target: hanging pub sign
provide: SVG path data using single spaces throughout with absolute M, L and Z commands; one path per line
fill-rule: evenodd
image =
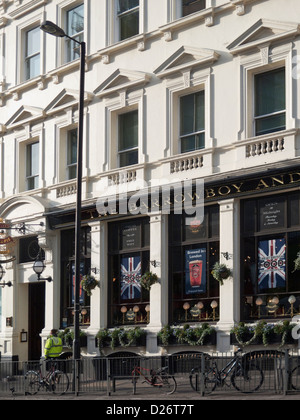
M 4 263 L 8 263 L 13 261 L 16 259 L 14 256 L 10 257 L 12 254 L 14 250 L 15 246 L 15 242 L 13 238 L 5 235 L 4 231 L 10 228 L 10 225 L 6 223 L 0 217 L 0 255 L 7 257 L 4 261 L 1 257 L 0 260 L 0 264 Z
M 186 274 L 185 285 L 185 290 L 186 294 L 206 293 L 206 248 L 201 248 L 203 249 L 186 250 L 185 255 L 185 270 Z
M 279 239 L 275 239 L 260 241 L 258 247 L 258 281 L 259 291 L 261 292 L 265 290 L 277 288 L 284 288 L 286 285 L 286 243 L 284 238 Z
M 141 276 L 141 261 L 140 256 L 134 256 L 130 257 L 123 257 L 121 261 L 121 300 L 132 300 L 137 299 L 141 297 L 141 286 L 140 282 Z

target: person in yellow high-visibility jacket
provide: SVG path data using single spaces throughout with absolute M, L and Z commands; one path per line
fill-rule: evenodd
M 61 338 L 57 336 L 58 331 L 54 329 L 50 331 L 50 336 L 47 340 L 45 346 L 45 358 L 48 359 L 53 359 L 58 358 L 61 354 L 63 350 L 63 347 Z

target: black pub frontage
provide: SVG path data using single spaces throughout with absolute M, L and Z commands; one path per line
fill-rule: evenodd
M 147 340 L 147 351 L 154 353 L 158 351 L 157 342 L 153 337 L 166 325 L 180 326 L 186 324 L 200 326 L 207 323 L 217 328 L 217 350 L 230 350 L 230 331 L 234 325 L 241 321 L 252 323 L 262 320 L 273 323 L 289 320 L 300 313 L 300 274 L 295 265 L 300 248 L 300 171 L 297 166 L 279 169 L 273 168 L 257 174 L 241 173 L 224 178 L 207 180 L 204 187 L 205 209 L 203 223 L 191 215 L 174 211 L 174 203 L 180 201 L 181 197 L 172 192 L 168 198 L 171 214 L 161 214 L 162 196 L 152 204 L 149 196 L 140 199 L 137 205 L 145 210 L 140 213 L 128 211 L 128 215 L 120 214 L 116 210 L 103 216 L 99 215 L 95 203 L 82 208 L 82 275 L 93 275 L 99 282 L 100 287 L 93 290 L 90 296 L 81 289 L 81 328 L 87 330 L 89 353 L 95 352 L 95 337 L 101 329 L 110 328 L 140 327 L 147 330 L 152 338 Z M 60 268 L 60 328 L 72 327 L 73 322 L 72 309 L 74 302 L 73 288 L 74 242 L 74 210 L 48 211 L 47 216 L 51 230 L 59 231 L 61 243 Z M 216 263 L 225 264 L 232 274 L 223 283 L 219 282 L 212 273 Z M 149 288 L 140 287 L 141 276 L 149 272 L 157 275 L 158 281 Z M 193 189 L 192 197 L 195 201 L 198 193 Z

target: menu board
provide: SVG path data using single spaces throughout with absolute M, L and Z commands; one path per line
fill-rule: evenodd
M 271 199 L 267 199 L 261 200 L 260 205 L 260 230 L 280 228 L 280 227 L 284 227 L 285 215 L 285 203 L 283 199 L 279 198 L 275 198 Z
M 125 224 L 122 226 L 121 233 L 121 239 L 122 249 L 125 250 L 129 249 L 140 248 L 141 246 L 141 225 L 136 223 L 133 223 L 129 224 Z

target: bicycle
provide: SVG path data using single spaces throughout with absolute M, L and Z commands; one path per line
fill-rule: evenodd
M 144 368 L 139 366 L 135 366 L 132 372 L 132 380 L 135 385 L 140 377 L 143 377 L 144 381 L 141 383 L 146 383 L 153 387 L 162 388 L 166 390 L 166 394 L 169 395 L 173 394 L 177 388 L 177 383 L 174 376 L 168 374 L 167 370 L 169 370 L 167 366 L 157 370 L 149 369 Z
M 42 364 L 39 365 L 39 371 L 32 370 L 28 371 L 25 375 L 25 383 L 27 383 L 27 388 L 26 395 L 35 395 L 43 388 L 47 391 L 59 395 L 63 395 L 68 391 L 69 387 L 69 378 L 67 374 L 57 369 L 57 362 L 51 361 L 50 368 L 45 377 L 43 376 L 41 366 L 42 368 Z
M 239 355 L 242 349 L 238 349 L 234 354 L 234 356 L 223 369 L 219 370 L 216 362 L 214 361 L 211 366 L 207 362 L 211 360 L 207 356 L 202 370 L 201 367 L 192 369 L 189 379 L 192 389 L 197 392 L 202 392 L 205 394 L 210 394 L 215 390 L 217 386 L 222 387 L 225 385 L 231 386 L 226 383 L 226 378 L 230 375 L 231 384 L 233 385 L 235 389 L 243 393 L 249 393 L 258 391 L 261 387 L 264 381 L 264 375 L 262 370 L 255 362 L 248 359 L 243 360 Z
M 292 369 L 292 370 L 289 374 L 289 383 L 293 390 L 298 391 L 300 391 L 300 365 L 299 365 Z

